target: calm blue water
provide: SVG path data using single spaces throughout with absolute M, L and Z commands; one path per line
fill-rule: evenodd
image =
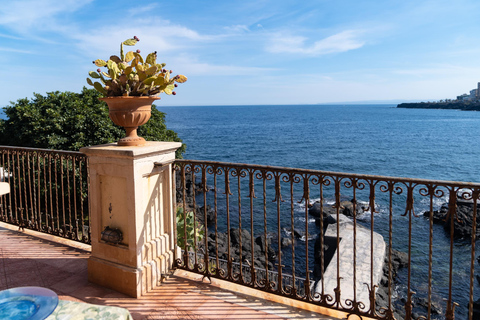
M 260 106 L 160 107 L 160 111 L 166 112 L 167 126 L 177 132 L 187 146 L 186 159 L 221 161 L 282 166 L 332 171 L 408 177 L 475 182 L 480 182 L 480 169 L 478 165 L 480 157 L 480 112 L 468 112 L 448 110 L 400 109 L 392 105 L 304 106 Z
M 400 109 L 393 105 L 304 106 L 228 106 L 190 107 L 160 107 L 160 111 L 166 112 L 167 127 L 177 132 L 187 146 L 186 159 L 221 161 L 367 174 L 445 180 L 480 182 L 480 169 L 478 165 L 480 157 L 480 112 L 465 112 L 452 110 Z M 424 296 L 426 289 L 423 285 L 428 277 L 428 219 L 416 218 L 413 227 L 413 257 L 412 273 L 414 289 Z M 435 225 L 434 263 L 434 299 L 441 305 L 448 292 L 448 280 L 449 238 L 441 226 Z M 461 304 L 455 311 L 459 318 L 465 318 L 468 294 L 463 289 L 469 287 L 470 249 L 468 242 L 460 241 L 454 246 L 455 266 L 455 283 L 461 289 L 454 292 L 454 299 Z M 404 251 L 408 250 L 407 233 L 408 219 L 399 213 L 394 216 L 394 248 Z M 375 230 L 388 239 L 388 202 L 378 204 L 378 213 L 375 217 Z M 295 203 L 295 226 L 301 229 L 304 222 L 304 206 Z M 427 202 L 415 202 L 417 215 L 428 208 Z M 400 276 L 404 282 L 399 290 L 405 290 L 406 270 Z M 318 232 L 312 220 L 308 227 L 313 232 Z M 447 200 L 445 196 L 437 201 L 437 207 Z M 368 225 L 371 217 L 365 217 L 363 222 Z M 297 250 L 299 255 L 304 248 L 300 245 Z M 381 195 L 377 194 L 377 201 L 381 202 Z M 480 292 L 476 292 L 475 299 L 479 298 Z M 313 253 L 313 240 L 310 249 Z

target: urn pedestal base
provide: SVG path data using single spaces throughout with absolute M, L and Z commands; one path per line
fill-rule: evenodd
M 177 142 L 149 142 L 143 147 L 122 147 L 112 144 L 89 147 L 80 150 L 88 156 L 90 182 L 89 201 L 91 220 L 91 255 L 88 262 L 88 281 L 119 291 L 133 297 L 138 297 L 159 285 L 161 279 L 172 267 L 175 260 L 175 225 L 174 198 L 175 192 L 172 165 L 175 160 L 175 152 L 182 144 Z M 119 243 L 110 243 L 102 239 L 102 232 L 107 227 L 120 230 L 124 239 Z

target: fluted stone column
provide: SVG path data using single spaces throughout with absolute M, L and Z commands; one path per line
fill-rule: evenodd
M 175 152 L 182 144 L 177 142 L 147 142 L 147 145 L 139 147 L 120 147 L 115 144 L 102 145 L 84 148 L 80 150 L 88 156 L 89 179 L 90 183 L 89 198 L 92 254 L 88 262 L 88 281 L 107 287 L 137 298 L 160 283 L 161 275 L 168 273 L 174 261 L 174 238 L 175 218 L 173 198 L 175 194 L 172 172 L 172 165 L 175 158 Z M 103 241 L 101 234 L 105 227 L 121 230 L 124 239 L 118 244 Z

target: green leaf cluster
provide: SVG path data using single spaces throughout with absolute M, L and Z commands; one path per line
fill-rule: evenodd
M 92 62 L 98 67 L 105 67 L 106 71 L 99 70 L 88 72 L 91 78 L 87 78 L 87 83 L 92 86 L 105 97 L 120 96 L 154 96 L 163 92 L 169 95 L 174 94 L 175 82 L 179 83 L 183 83 L 187 81 L 187 77 L 181 75 L 171 76 L 171 72 L 165 69 L 166 63 L 157 63 L 157 52 L 149 53 L 145 59 L 138 52 L 130 51 L 124 54 L 124 45 L 129 46 L 133 46 L 138 42 L 138 38 L 135 37 L 124 41 L 120 44 L 120 56 L 113 55 L 107 61 L 99 59 Z
M 107 104 L 99 100 L 100 95 L 96 90 L 84 88 L 81 93 L 65 92 L 50 92 L 45 95 L 37 94 L 30 100 L 26 98 L 20 99 L 15 103 L 11 102 L 4 110 L 7 119 L 0 119 L 0 144 L 4 145 L 62 150 L 78 151 L 82 147 L 115 142 L 125 135 L 124 130 L 113 123 L 109 117 Z M 150 120 L 138 129 L 138 134 L 150 141 L 173 141 L 182 142 L 175 132 L 167 129 L 165 122 L 165 114 L 161 112 L 153 104 Z M 177 158 L 181 158 L 182 154 L 185 150 L 185 144 L 176 153 Z
M 177 245 L 183 249 L 188 249 L 184 247 L 186 246 L 195 250 L 195 243 L 194 239 L 196 238 L 197 245 L 203 240 L 205 232 L 203 226 L 199 222 L 194 220 L 194 215 L 192 211 L 184 213 L 183 208 L 178 208 L 176 214 L 177 236 Z M 185 231 L 186 233 L 186 239 L 185 236 Z

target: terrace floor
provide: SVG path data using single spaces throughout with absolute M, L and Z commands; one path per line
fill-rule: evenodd
M 245 290 L 233 285 L 228 285 L 229 290 L 221 289 L 221 281 L 213 279 L 212 284 L 201 282 L 201 276 L 178 270 L 159 287 L 138 299 L 131 298 L 118 292 L 87 282 L 87 262 L 90 246 L 56 237 L 28 230 L 19 232 L 17 227 L 0 222 L 0 290 L 23 286 L 38 286 L 48 288 L 56 292 L 61 300 L 66 300 L 127 308 L 135 320 L 184 319 L 339 319 L 286 305 L 232 291 L 231 290 Z M 292 300 L 286 299 L 286 303 L 295 305 Z M 312 311 L 317 307 L 311 306 Z

